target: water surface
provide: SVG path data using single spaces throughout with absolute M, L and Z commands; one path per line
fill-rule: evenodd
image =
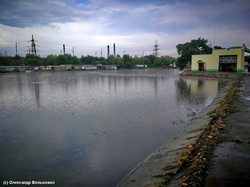
M 145 70 L 121 70 L 84 72 L 80 71 L 64 72 L 45 72 L 0 74 L 0 157 L 1 161 L 0 172 L 0 180 L 28 180 L 55 181 L 58 186 L 114 186 L 137 164 L 159 146 L 177 133 L 188 121 L 193 112 L 197 112 L 212 102 L 216 94 L 227 83 L 216 80 L 203 80 L 191 78 L 185 79 L 178 78 L 178 70 L 159 70 L 147 69 Z

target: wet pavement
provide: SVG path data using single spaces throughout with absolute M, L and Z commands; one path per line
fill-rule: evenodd
M 226 122 L 227 126 L 225 132 L 226 137 L 227 137 L 226 141 L 218 145 L 215 150 L 210 165 L 209 173 L 206 180 L 206 187 L 221 187 L 244 186 L 250 186 L 250 128 L 250 77 L 248 76 L 243 80 L 241 90 L 240 88 L 239 97 L 232 103 L 239 111 L 230 115 L 230 116 L 226 118 Z

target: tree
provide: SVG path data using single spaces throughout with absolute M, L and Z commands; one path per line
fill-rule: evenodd
M 150 59 L 146 57 L 143 57 L 141 58 L 142 64 L 148 65 L 148 67 L 151 63 Z
M 57 56 L 53 55 L 48 55 L 45 60 L 45 64 L 43 65 L 59 65 L 59 63 L 57 59 Z
M 155 59 L 154 61 L 154 65 L 157 66 L 163 66 L 167 64 L 167 60 L 166 57 L 162 56 L 160 57 Z
M 79 57 L 78 59 L 76 56 L 72 56 L 71 60 L 72 64 L 74 64 L 75 65 L 80 63 Z
M 156 56 L 154 55 L 148 55 L 144 57 L 150 60 L 148 62 L 150 63 L 146 65 L 152 66 L 156 58 Z
M 249 56 L 245 56 L 245 62 L 246 62 L 250 63 L 250 54 Z
M 221 46 L 214 46 L 214 49 L 224 49 L 226 48 L 222 48 Z
M 180 56 L 178 59 L 177 64 L 181 70 L 186 67 L 187 64 L 191 62 L 191 59 L 192 55 L 199 54 L 211 54 L 212 52 L 212 48 L 208 46 L 208 41 L 207 39 L 197 38 L 199 39 L 194 39 L 189 42 L 187 42 L 183 44 L 179 44 L 176 46 L 177 50 L 177 51 Z
M 123 55 L 123 59 L 124 65 L 126 68 L 130 68 L 134 65 L 133 60 L 133 58 L 128 55 L 124 54 L 126 55 Z
M 123 66 L 124 64 L 123 59 L 119 57 L 115 57 L 113 63 L 114 61 L 114 65 L 115 64 L 118 66 Z
M 42 59 L 40 57 L 33 54 L 26 54 L 25 62 L 25 66 L 26 65 L 38 66 L 42 64 Z

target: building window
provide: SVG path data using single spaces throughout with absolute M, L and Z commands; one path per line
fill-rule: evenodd
M 222 63 L 237 63 L 237 55 L 227 55 L 223 56 L 219 56 L 219 62 Z
M 232 72 L 237 70 L 237 55 L 222 55 L 224 56 L 219 56 L 219 70 L 222 71 L 228 71 Z

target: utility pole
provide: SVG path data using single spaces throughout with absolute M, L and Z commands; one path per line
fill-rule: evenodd
M 28 53 L 29 55 L 31 51 L 30 49 L 30 46 L 26 46 L 28 47 L 28 50 L 26 50 Z
M 215 47 L 215 39 L 216 31 L 214 31 L 214 40 L 213 43 Z
M 74 57 L 74 51 L 75 47 L 73 46 L 72 51 Z
M 156 39 L 155 44 L 153 47 L 155 48 L 153 49 L 155 57 L 158 57 L 159 53 L 158 54 L 159 48 L 159 44 L 158 46 L 157 41 Z
M 102 47 L 101 49 L 101 58 L 102 56 Z

